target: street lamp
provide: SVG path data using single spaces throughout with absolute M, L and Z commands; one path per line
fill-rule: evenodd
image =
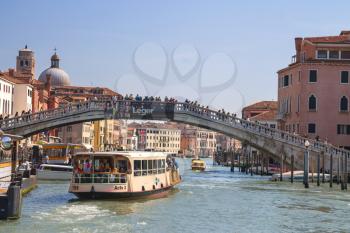
M 306 149 L 305 153 L 304 154 L 304 184 L 305 188 L 309 188 L 309 149 L 310 143 L 307 139 L 304 144 Z

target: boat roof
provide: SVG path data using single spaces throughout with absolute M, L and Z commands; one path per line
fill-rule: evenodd
M 77 149 L 82 148 L 86 149 L 85 145 L 81 144 L 65 143 L 49 143 L 45 144 L 42 144 L 43 149 L 63 149 L 67 148 L 72 149 Z
M 68 165 L 64 165 L 50 164 L 42 164 L 39 166 L 44 167 L 49 167 L 64 168 L 74 168 L 72 166 Z
M 153 159 L 154 157 L 161 158 L 166 158 L 169 154 L 170 153 L 160 152 L 156 152 L 136 151 L 114 151 L 112 152 L 80 152 L 75 154 L 74 156 L 85 155 L 91 155 L 95 157 L 100 156 L 108 156 L 119 155 L 124 156 L 131 159 L 136 159 L 138 158 L 143 159 L 152 157 Z

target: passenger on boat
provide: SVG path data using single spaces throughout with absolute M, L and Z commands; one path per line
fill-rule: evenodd
M 86 159 L 85 164 L 84 162 L 83 169 L 84 173 L 90 173 L 91 171 L 91 161 L 88 159 Z

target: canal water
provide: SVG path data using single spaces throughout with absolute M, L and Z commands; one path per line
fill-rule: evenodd
M 305 190 L 300 182 L 295 184 L 270 182 L 267 177 L 253 176 L 237 173 L 231 173 L 229 168 L 223 167 L 211 166 L 211 161 L 207 160 L 208 168 L 206 172 L 191 172 L 190 167 L 190 160 L 179 160 L 182 169 L 183 181 L 168 197 L 153 200 L 113 201 L 80 201 L 67 192 L 68 183 L 64 182 L 49 183 L 45 182 L 39 184 L 38 188 L 25 197 L 21 220 L 0 222 L 0 233 L 39 232 L 51 233 L 62 232 L 84 233 L 115 232 L 240 232 L 350 232 L 350 223 L 349 219 L 350 207 L 350 193 L 339 191 L 337 184 L 335 189 L 330 190 L 327 183 L 320 188 L 311 183 L 311 189 Z

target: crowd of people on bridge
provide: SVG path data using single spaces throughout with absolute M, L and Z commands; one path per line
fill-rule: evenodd
M 177 101 L 176 99 L 172 97 L 170 98 L 166 96 L 165 97 L 163 101 L 162 101 L 161 97 L 148 96 L 144 96 L 144 97 L 138 94 L 134 97 L 133 94 L 127 94 L 124 96 L 113 97 L 113 101 L 117 101 L 126 100 L 144 102 L 163 102 L 172 103 L 176 103 Z

